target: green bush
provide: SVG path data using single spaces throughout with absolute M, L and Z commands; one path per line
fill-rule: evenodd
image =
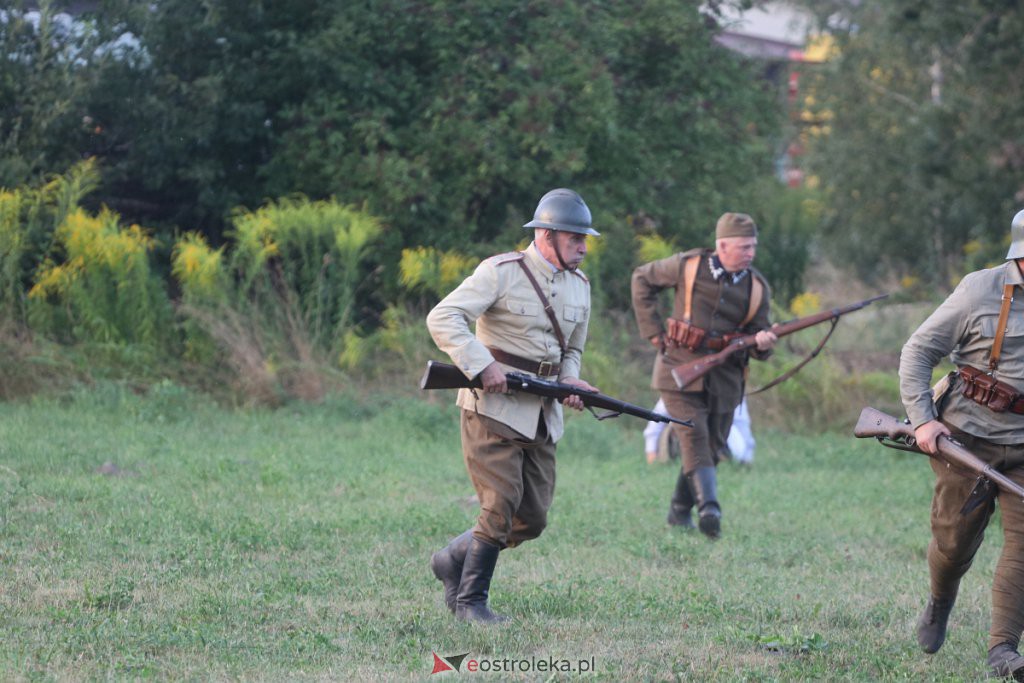
M 117 215 L 105 209 L 95 216 L 77 208 L 67 216 L 56 231 L 53 249 L 38 271 L 30 295 L 29 319 L 32 328 L 67 342 L 141 343 L 156 349 L 167 349 L 174 345 L 170 303 L 161 280 L 151 267 L 150 260 L 155 241 L 138 225 L 122 226 Z

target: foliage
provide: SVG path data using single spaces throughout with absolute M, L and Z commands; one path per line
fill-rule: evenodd
M 315 201 L 299 196 L 268 203 L 255 211 L 237 210 L 232 217 L 234 245 L 228 267 L 239 280 L 239 295 L 270 303 L 278 298 L 294 297 L 297 310 L 316 344 L 329 349 L 338 335 L 345 332 L 353 323 L 357 288 L 365 279 L 363 270 L 370 245 L 382 234 L 379 221 L 370 214 L 334 201 Z
M 1024 29 L 1024 15 L 1016 4 L 971 0 L 951 5 L 922 3 L 917 0 L 870 0 L 857 3 L 807 3 L 828 16 L 838 54 L 823 65 L 812 83 L 810 108 L 823 124 L 809 135 L 812 168 L 825 192 L 827 209 L 823 245 L 841 260 L 857 267 L 862 275 L 877 276 L 892 271 L 914 275 L 933 285 L 947 286 L 954 274 L 998 256 L 1012 217 L 1024 200 L 1024 67 L 1019 58 L 1019 37 Z M 964 248 L 971 243 L 983 247 L 973 251 L 991 256 L 964 260 Z
M 401 283 L 403 287 L 411 291 L 422 290 L 428 292 L 438 298 L 442 298 L 470 274 L 477 264 L 476 259 L 462 254 L 455 250 L 441 251 L 433 247 L 417 247 L 409 249 L 403 249 L 399 266 Z
M 37 4 L 15 0 L 0 11 L 0 186 L 9 188 L 37 181 L 46 174 L 73 163 L 85 149 L 92 124 L 87 115 L 85 100 L 97 85 L 102 55 L 97 51 L 101 43 L 98 31 L 89 23 L 72 24 L 68 15 L 56 13 L 55 3 L 47 0 Z
M 171 262 L 171 272 L 181 288 L 183 301 L 194 304 L 211 303 L 225 300 L 228 294 L 228 285 L 227 271 L 223 263 L 225 246 L 213 250 L 202 235 L 197 233 L 186 233 L 174 246 Z
M 820 228 L 823 207 L 819 193 L 810 189 L 781 187 L 773 180 L 764 183 L 757 188 L 758 199 L 752 202 L 755 222 L 759 225 L 758 248 L 755 266 L 764 273 L 771 287 L 773 298 L 785 305 L 803 290 L 805 274 L 813 254 L 812 249 L 817 232 Z
M 266 204 L 255 211 L 237 210 L 233 217 L 232 242 L 214 250 L 200 234 L 188 233 L 177 242 L 172 253 L 172 272 L 181 288 L 188 359 L 207 364 L 222 362 L 231 368 L 241 391 L 254 402 L 277 404 L 290 397 L 321 400 L 327 388 L 323 375 L 329 375 L 330 358 L 353 339 L 355 325 L 353 311 L 358 289 L 365 278 L 365 263 L 369 248 L 382 232 L 379 222 L 371 215 L 333 201 L 313 201 L 299 195 Z
M 40 265 L 53 244 L 56 229 L 87 195 L 95 189 L 99 181 L 99 173 L 92 159 L 76 164 L 62 175 L 56 176 L 38 186 L 22 186 L 6 190 L 0 187 L 0 316 L 23 324 L 25 313 L 25 296 Z
M 173 341 L 168 335 L 171 310 L 162 283 L 150 267 L 150 253 L 155 245 L 152 239 L 139 225 L 122 226 L 117 215 L 105 209 L 95 216 L 77 208 L 67 216 L 56 231 L 54 249 L 41 266 L 29 295 L 32 305 L 28 314 L 33 328 L 67 341 L 91 341 L 146 344 L 154 348 L 164 348 Z
M 365 293 L 361 303 L 379 314 L 397 296 L 395 267 L 402 249 L 421 245 L 497 252 L 518 240 L 521 227 L 542 191 L 567 184 L 580 190 L 612 232 L 629 216 L 644 216 L 685 237 L 750 183 L 750 177 L 769 172 L 777 111 L 771 86 L 755 77 L 756 67 L 714 43 L 716 9 L 733 2 L 711 3 L 703 15 L 694 3 L 659 2 L 473 3 L 397 0 L 368 4 L 310 0 L 285 5 L 161 1 L 156 3 L 106 2 L 92 18 L 110 34 L 130 29 L 139 44 L 98 71 L 99 85 L 90 93 L 89 114 L 99 132 L 90 138 L 88 151 L 102 156 L 105 166 L 104 201 L 119 211 L 161 225 L 172 222 L 220 244 L 225 218 L 234 207 L 299 192 L 315 198 L 333 196 L 383 217 L 391 229 L 374 257 L 385 272 L 376 299 Z M 626 300 L 616 291 L 609 303 L 622 306 Z M 632 234 L 612 238 L 628 245 Z M 608 264 L 619 273 L 629 265 Z M 622 258 L 614 247 L 608 258 Z

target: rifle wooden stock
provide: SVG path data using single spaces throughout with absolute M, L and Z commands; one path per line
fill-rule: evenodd
M 986 479 L 1004 491 L 1019 498 L 1024 502 L 1024 488 L 1014 482 L 969 451 L 956 441 L 944 435 L 939 437 L 937 444 L 939 455 L 933 456 L 957 469 L 969 471 L 981 478 Z M 859 438 L 876 438 L 885 445 L 884 438 L 899 444 L 898 448 L 924 454 L 917 444 L 914 428 L 907 422 L 870 407 L 864 407 L 854 430 L 854 435 Z
M 756 347 L 756 333 L 736 338 L 720 351 L 700 358 L 689 363 L 678 365 L 670 372 L 681 390 L 714 368 L 723 364 L 732 354 L 748 348 Z M 889 294 L 883 294 L 862 301 L 820 312 L 812 315 L 773 325 L 770 330 L 779 337 L 785 336 L 863 308 L 878 300 L 886 298 Z
M 680 424 L 689 427 L 693 426 L 692 422 L 671 417 L 614 398 L 595 391 L 589 391 L 566 384 L 542 379 L 518 373 L 505 373 L 508 389 L 562 400 L 572 395 L 579 396 L 585 406 L 593 412 L 593 408 L 600 408 L 611 412 L 600 416 L 594 413 L 598 419 L 604 419 L 624 414 L 628 414 L 651 421 Z M 479 389 L 483 386 L 479 376 L 469 379 L 454 365 L 436 361 L 428 361 L 426 370 L 420 382 L 420 388 L 424 390 L 470 388 Z

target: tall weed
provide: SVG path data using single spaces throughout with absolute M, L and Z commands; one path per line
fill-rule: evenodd
M 39 187 L 0 188 L 0 317 L 24 324 L 27 311 L 26 294 L 43 260 L 54 248 L 57 228 L 78 205 L 81 200 L 98 186 L 99 176 L 94 159 L 88 159 L 75 165 L 64 174 L 55 176 Z
M 67 216 L 56 232 L 55 247 L 39 269 L 29 295 L 30 302 L 29 319 L 33 328 L 68 342 L 83 341 L 144 344 L 153 348 L 168 348 L 173 342 L 170 305 L 161 281 L 150 267 L 150 253 L 155 245 L 153 239 L 139 225 L 121 226 L 117 215 L 105 209 L 95 216 L 77 208 Z
M 223 362 L 231 369 L 236 386 L 250 402 L 276 404 L 292 397 L 315 401 L 323 398 L 333 375 L 331 358 L 353 337 L 353 308 L 367 251 L 381 231 L 380 223 L 370 215 L 332 201 L 311 201 L 300 196 L 269 204 L 253 212 L 240 210 L 234 214 L 233 243 L 215 250 L 199 235 L 187 234 L 178 241 L 172 253 L 172 272 L 181 287 L 187 357 L 204 364 Z
M 316 346 L 329 350 L 352 325 L 357 289 L 361 280 L 361 270 L 371 244 L 382 233 L 379 221 L 369 214 L 333 201 L 311 201 L 304 197 L 283 198 L 253 212 L 238 210 L 233 217 L 235 244 L 229 259 L 229 269 L 238 279 L 242 294 L 251 298 L 257 306 L 283 298 L 291 298 Z

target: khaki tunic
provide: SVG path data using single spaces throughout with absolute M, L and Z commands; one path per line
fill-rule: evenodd
M 751 277 L 757 277 L 764 285 L 764 297 L 755 315 L 741 332 L 752 333 L 769 327 L 770 290 L 764 276 L 753 268 L 739 282 L 733 283 L 730 275 L 726 274 L 716 280 L 712 275 L 708 261 L 713 251 L 704 249 L 688 251 L 642 265 L 635 269 L 632 278 L 632 304 L 641 336 L 648 339 L 665 331 L 665 325 L 658 307 L 658 293 L 666 289 L 675 288 L 672 318 L 684 320 L 685 294 L 683 284 L 683 266 L 688 257 L 699 255 L 700 261 L 694 284 L 690 323 L 708 331 L 711 337 L 735 333 L 748 312 L 751 293 Z M 732 355 L 728 361 L 684 389 L 689 392 L 707 390 L 710 412 L 732 412 L 742 400 L 748 354 L 741 352 Z M 671 375 L 672 368 L 714 352 L 703 348 L 694 352 L 684 348 L 668 348 L 656 357 L 652 379 L 652 388 L 662 391 L 679 391 L 678 387 Z M 760 353 L 753 349 L 749 353 L 760 359 L 766 358 L 770 353 Z
M 937 409 L 929 386 L 933 369 L 947 354 L 958 368 L 969 365 L 986 371 L 996 331 L 1004 283 L 1015 287 L 996 377 L 1024 392 L 1024 280 L 1014 260 L 1000 266 L 967 274 L 955 290 L 913 334 L 902 349 L 899 373 L 901 396 L 909 418 L 914 427 L 939 418 L 966 448 L 1015 482 L 1024 485 L 1024 417 L 1010 412 L 997 413 L 962 396 L 960 378 L 955 376 L 940 400 L 941 410 Z M 988 648 L 1003 643 L 1017 644 L 1024 625 L 1024 503 L 1003 491 L 993 492 L 993 498 L 965 515 L 961 511 L 977 482 L 972 478 L 963 476 L 936 459 L 930 459 L 936 480 L 931 509 L 931 540 L 927 550 L 931 595 L 942 598 L 955 598 L 961 579 L 971 566 L 997 503 L 1001 509 L 1004 541 L 992 582 L 992 616 Z
M 958 368 L 967 365 L 987 371 L 1000 310 L 1003 284 L 1015 284 L 1015 294 L 1001 351 L 996 377 L 1024 393 L 1024 278 L 1013 260 L 1000 266 L 967 274 L 951 294 L 913 334 L 902 349 L 899 372 L 901 397 L 912 425 L 916 427 L 938 417 L 930 386 L 933 368 L 947 355 Z M 1024 442 L 1024 417 L 1010 412 L 996 413 L 962 396 L 960 381 L 957 376 L 946 394 L 942 414 L 943 421 L 967 433 L 982 437 L 996 444 L 1019 444 Z
M 524 252 L 499 255 L 483 261 L 471 275 L 428 314 L 427 325 L 435 342 L 469 378 L 475 377 L 494 361 L 488 346 L 534 361 L 562 362 L 558 380 L 579 377 L 590 314 L 590 284 L 580 271 L 556 271 L 531 244 Z M 525 393 L 492 394 L 464 389 L 458 393 L 457 406 L 503 423 L 530 440 L 536 437 L 539 417 L 542 413 L 548 435 L 557 442 L 563 434 L 562 405 L 556 401 Z M 528 265 L 554 309 L 568 347 L 563 359 L 558 340 L 536 292 L 517 262 L 520 258 Z M 518 369 L 502 365 L 505 372 L 524 372 Z M 476 322 L 475 334 L 470 327 Z

